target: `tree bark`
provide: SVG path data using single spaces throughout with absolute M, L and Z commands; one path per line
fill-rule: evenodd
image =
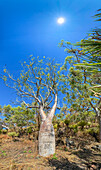
M 99 126 L 99 142 L 101 142 L 101 106 L 99 106 L 101 102 L 101 97 L 100 99 L 96 105 L 95 107 L 91 102 L 92 101 L 89 102 L 91 106 L 94 110 L 96 114 L 98 120 Z
M 101 142 L 101 116 L 98 117 L 99 125 L 99 142 Z
M 57 105 L 57 95 L 55 95 L 55 102 L 51 110 L 47 116 L 46 115 L 43 110 L 43 108 L 41 105 L 40 108 L 41 124 L 39 134 L 39 155 L 43 156 L 45 157 L 55 153 L 55 136 L 54 129 L 52 123 L 53 116 L 54 116 Z

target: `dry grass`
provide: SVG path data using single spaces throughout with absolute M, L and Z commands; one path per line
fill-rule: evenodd
M 83 146 L 83 148 L 77 148 L 79 149 L 72 148 L 67 150 L 65 146 L 60 146 L 56 148 L 56 154 L 55 156 L 51 155 L 50 157 L 44 158 L 39 156 L 38 153 L 37 147 L 38 145 L 38 140 L 36 143 L 27 139 L 23 138 L 18 139 L 14 142 L 11 138 L 6 135 L 0 135 L 1 142 L 0 145 L 0 170 L 50 170 L 61 169 L 66 170 L 64 169 L 70 170 L 74 169 L 75 170 L 84 169 L 86 170 L 87 168 L 90 169 L 90 168 L 94 162 L 96 163 L 95 167 L 98 168 L 99 165 L 100 167 L 101 153 L 98 151 L 92 150 L 91 146 L 94 145 L 98 144 L 93 142 L 91 142 L 88 144 Z M 77 140 L 78 142 L 81 140 Z M 84 143 L 86 142 L 84 141 L 83 141 Z

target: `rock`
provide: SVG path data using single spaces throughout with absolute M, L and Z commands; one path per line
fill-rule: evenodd
M 101 145 L 97 145 L 98 150 L 101 151 Z
M 90 147 L 95 150 L 98 148 L 95 146 Z
M 91 167 L 93 170 L 97 170 L 97 169 L 96 165 L 92 164 L 94 165 L 91 165 Z
M 91 167 L 90 165 L 90 170 L 98 170 L 99 169 L 100 170 L 97 163 L 96 162 L 92 162 Z
M 92 149 L 101 151 L 101 145 L 96 145 L 91 147 Z
M 70 139 L 66 138 L 66 146 L 69 147 L 69 140 Z
M 74 141 L 69 141 L 68 137 L 67 139 L 66 137 L 66 146 L 68 147 L 75 146 Z
M 74 141 L 69 141 L 69 145 L 70 145 L 74 146 Z

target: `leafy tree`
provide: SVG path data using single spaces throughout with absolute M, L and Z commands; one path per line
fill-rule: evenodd
M 4 121 L 8 126 L 10 128 L 14 128 L 15 131 L 19 131 L 21 133 L 23 127 L 30 126 L 30 124 L 35 122 L 34 118 L 34 114 L 33 110 L 27 109 L 26 108 L 24 105 L 16 107 L 14 107 L 12 108 L 9 104 L 8 106 L 4 106 L 3 111 L 4 115 L 5 119 L 4 117 Z
M 88 63 L 94 63 L 98 66 L 97 67 L 101 68 L 100 65 L 101 67 L 100 63 L 101 65 L 101 28 L 99 27 L 93 29 L 92 30 L 88 35 L 86 38 L 87 39 L 82 39 L 80 42 L 76 43 L 76 45 L 81 47 L 82 51 L 82 52 L 86 58 L 86 62 L 88 59 Z M 97 18 L 96 21 L 101 21 L 101 9 L 100 9 L 96 12 L 98 13 L 94 15 L 94 18 Z
M 77 66 L 83 66 L 85 68 L 89 67 L 92 68 L 92 72 L 90 73 L 90 70 L 86 70 L 91 74 L 92 74 L 91 77 L 93 78 L 93 82 L 90 87 L 90 89 L 99 100 L 97 104 L 94 107 L 93 103 L 91 104 L 97 116 L 99 121 L 100 131 L 100 141 L 101 139 L 101 29 L 100 27 L 92 30 L 88 36 L 87 39 L 84 39 L 80 42 L 75 45 L 80 46 L 81 50 L 81 53 L 83 53 L 83 59 L 85 59 L 86 63 L 82 64 L 81 63 L 76 65 Z M 98 13 L 94 15 L 94 18 L 96 18 L 96 21 L 101 21 L 101 9 L 100 9 L 96 12 Z M 86 56 L 86 60 L 85 58 Z
M 62 74 L 60 78 L 61 84 L 61 88 L 60 88 L 63 94 L 65 95 L 64 100 L 65 104 L 67 102 L 68 107 L 67 111 L 71 112 L 69 113 L 71 114 L 75 114 L 80 113 L 80 116 L 83 121 L 84 117 L 84 113 L 90 111 L 90 112 L 94 111 L 99 119 L 100 105 L 100 101 L 99 96 L 95 96 L 93 91 L 90 90 L 90 88 L 94 81 L 94 78 L 92 74 L 91 73 L 93 69 L 94 68 L 88 67 L 81 67 L 76 64 L 78 64 L 83 62 L 83 55 L 81 51 L 70 43 L 71 42 L 64 42 L 62 39 L 62 41 L 59 45 L 61 46 L 59 47 L 64 47 L 68 55 L 65 59 L 65 61 L 63 65 L 60 70 L 61 73 L 59 74 Z M 75 64 L 76 66 L 73 65 Z M 96 70 L 97 72 L 97 67 Z
M 81 64 L 83 63 L 78 64 L 78 66 L 89 67 L 93 68 L 92 73 L 93 71 L 94 83 L 91 89 L 95 94 L 96 95 L 97 95 L 101 96 L 101 28 L 99 27 L 96 28 L 94 28 L 88 35 L 86 39 L 82 39 L 80 42 L 76 43 L 76 46 L 79 46 L 81 48 L 81 52 L 83 55 L 83 59 L 84 59 L 86 63 Z M 101 9 L 100 9 L 96 12 L 98 13 L 94 15 L 94 18 L 97 18 L 96 21 L 101 21 Z M 97 66 L 97 71 L 95 71 L 95 69 Z
M 55 151 L 55 138 L 54 131 L 52 123 L 52 120 L 55 113 L 55 111 L 57 107 L 57 100 L 58 84 L 57 73 L 59 64 L 54 64 L 54 61 L 50 62 L 52 61 L 46 62 L 48 61 L 44 58 L 40 60 L 38 56 L 36 60 L 33 56 L 30 56 L 29 61 L 22 64 L 23 69 L 20 74 L 20 78 L 15 78 L 10 74 L 6 68 L 4 69 L 4 73 L 3 77 L 2 77 L 6 85 L 7 86 L 16 90 L 17 94 L 23 102 L 28 108 L 39 108 L 39 111 L 41 118 L 42 123 L 41 124 L 39 136 L 39 154 L 43 156 L 46 156 L 54 153 Z M 44 113 L 44 110 L 49 112 L 47 114 Z M 47 139 L 49 142 L 49 144 L 46 148 L 47 143 Z M 30 105 L 33 103 L 35 105 Z
M 57 79 L 56 75 L 59 64 L 54 64 L 54 61 L 51 62 L 49 58 L 49 63 L 45 58 L 41 59 L 40 60 L 38 56 L 36 60 L 33 56 L 30 56 L 28 63 L 26 62 L 25 61 L 22 65 L 22 70 L 19 78 L 14 78 L 14 76 L 10 74 L 6 68 L 3 69 L 4 73 L 2 77 L 2 78 L 4 81 L 6 86 L 14 89 L 15 91 L 16 89 L 17 94 L 20 98 L 24 104 L 29 107 L 33 105 L 31 104 L 34 103 L 34 107 L 38 102 L 39 105 L 40 101 L 44 109 L 48 109 L 50 108 L 49 106 L 53 99 L 52 95 L 54 96 L 55 91 L 57 86 Z M 27 105 L 26 98 L 27 96 L 28 101 L 28 105 Z M 36 108 L 38 107 L 40 106 L 36 106 Z

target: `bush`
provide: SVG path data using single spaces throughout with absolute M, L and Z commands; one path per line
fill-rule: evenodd
M 27 133 L 30 134 L 33 132 L 32 127 L 28 127 L 27 129 Z
M 57 159 L 55 160 L 59 159 L 56 157 L 56 153 L 54 153 L 52 159 Z
M 57 129 L 58 127 L 58 125 L 56 123 L 54 126 L 54 129 Z
M 7 130 L 6 129 L 2 129 L 1 132 L 3 134 L 7 134 Z
M 78 129 L 74 129 L 74 133 L 77 133 L 78 131 Z
M 78 128 L 78 124 L 71 124 L 73 125 L 69 125 L 69 128 L 73 129 L 77 129 Z
M 92 126 L 90 125 L 93 123 L 89 122 L 87 124 L 88 126 Z
M 76 124 L 72 124 L 74 125 L 69 125 L 69 128 L 74 130 L 72 131 L 75 133 L 79 132 L 78 131 L 78 125 Z
M 9 131 L 8 136 L 17 137 L 19 136 L 19 133 L 14 132 L 10 132 Z
M 84 126 L 87 125 L 87 124 L 88 123 L 83 120 L 82 120 L 78 122 L 78 126 L 80 126 L 83 131 Z
M 87 133 L 93 136 L 95 134 L 99 134 L 99 130 L 98 127 L 93 127 L 95 128 L 88 128 L 90 129 L 86 130 L 86 134 Z
M 67 126 L 69 125 L 70 121 L 69 119 L 65 119 L 64 122 Z

